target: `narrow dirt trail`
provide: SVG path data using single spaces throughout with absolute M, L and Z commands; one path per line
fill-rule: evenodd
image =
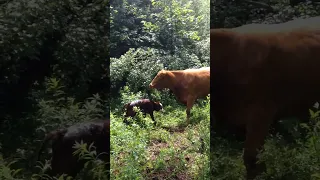
M 147 149 L 149 156 L 149 161 L 154 165 L 153 168 L 147 168 L 146 172 L 148 175 L 146 179 L 159 180 L 172 179 L 185 180 L 194 179 L 190 173 L 197 158 L 203 154 L 196 149 L 198 149 L 196 144 L 190 140 L 190 134 L 199 134 L 195 128 L 186 129 L 185 127 L 178 126 L 169 128 L 164 126 L 162 129 L 169 133 L 169 138 L 165 141 L 157 139 L 153 139 L 150 143 Z M 200 138 L 194 137 L 191 139 L 198 139 Z

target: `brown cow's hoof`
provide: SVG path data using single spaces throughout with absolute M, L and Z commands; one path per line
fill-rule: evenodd
M 247 180 L 254 180 L 257 175 L 257 173 L 255 172 L 247 172 L 246 179 Z
M 251 171 L 247 171 L 247 178 L 245 179 L 249 180 L 253 180 L 258 176 L 262 174 L 262 173 L 266 171 L 266 165 L 263 163 L 259 163 L 261 164 L 256 164 L 255 168 L 250 170 Z
M 187 118 L 186 121 L 186 125 L 190 124 L 189 118 Z

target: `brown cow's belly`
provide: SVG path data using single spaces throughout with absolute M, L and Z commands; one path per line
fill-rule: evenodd
M 244 116 L 242 112 L 244 112 L 243 110 L 246 105 L 240 101 L 227 101 L 219 103 L 220 102 L 216 101 L 212 100 L 211 106 L 211 110 L 213 114 L 214 118 L 217 122 L 219 124 L 228 124 L 234 126 L 242 126 L 246 124 L 244 117 L 243 119 Z
M 197 98 L 206 98 L 206 95 L 207 97 L 210 93 L 210 90 L 209 92 L 205 92 L 198 94 L 197 93 Z
M 175 89 L 173 92 L 173 93 L 178 101 L 183 104 L 186 105 L 187 105 L 188 95 L 188 94 L 187 90 L 180 88 L 182 89 Z
M 272 106 L 276 108 L 277 117 L 283 118 L 297 116 L 305 116 L 309 113 L 309 109 L 315 104 L 313 103 L 319 102 L 320 98 L 320 88 L 318 88 L 316 84 L 315 87 L 312 91 L 307 89 L 305 91 L 304 89 L 295 91 L 293 90 L 290 92 L 289 88 L 281 92 L 273 91 L 275 92 L 269 92 L 273 90 L 262 92 L 262 91 L 254 93 L 253 94 L 254 90 L 248 91 L 249 93 L 242 94 L 235 91 L 230 90 L 230 92 L 224 95 L 221 99 L 215 100 L 213 93 L 212 96 L 212 108 L 215 114 L 220 114 L 221 118 L 226 122 L 237 125 L 242 125 L 247 123 L 240 117 L 246 117 L 246 113 L 250 112 L 249 105 L 252 103 L 263 106 L 268 103 L 275 104 Z M 246 98 L 250 98 L 252 100 L 245 101 Z
M 187 97 L 179 97 L 178 100 L 179 102 L 186 106 L 187 104 Z

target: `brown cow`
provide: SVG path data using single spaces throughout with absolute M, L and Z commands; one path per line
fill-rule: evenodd
M 139 99 L 141 100 L 136 100 L 126 104 L 124 106 L 125 112 L 126 110 L 125 117 L 133 117 L 138 113 L 133 110 L 133 107 L 139 107 L 141 112 L 142 112 L 145 118 L 146 114 L 150 114 L 152 120 L 153 120 L 155 126 L 156 124 L 156 122 L 154 118 L 153 111 L 158 111 L 163 110 L 163 107 L 161 103 L 159 102 L 152 101 L 148 99 Z
M 186 112 L 187 116 L 187 124 L 189 121 L 190 115 L 190 111 L 195 101 L 200 98 L 207 96 L 210 92 L 210 67 L 203 67 L 205 68 L 195 69 L 177 70 L 173 71 L 163 70 L 159 71 L 155 78 L 152 81 L 149 86 L 151 88 L 155 88 L 160 90 L 166 88 L 170 89 L 174 94 L 178 100 L 182 103 L 187 106 Z
M 52 149 L 51 170 L 48 174 L 52 176 L 66 174 L 70 176 L 75 177 L 83 167 L 85 162 L 84 160 L 78 161 L 78 156 L 72 153 L 76 150 L 72 148 L 77 140 L 80 144 L 81 140 L 89 146 L 92 142 L 96 149 L 99 159 L 106 162 L 105 170 L 109 170 L 110 166 L 109 164 L 110 160 L 110 120 L 105 120 L 79 123 L 66 128 L 59 129 L 51 132 L 47 134 L 39 151 L 38 156 L 38 160 L 47 143 L 51 140 L 52 142 Z
M 257 165 L 257 150 L 262 149 L 269 128 L 275 119 L 292 116 L 301 116 L 306 113 L 308 113 L 308 109 L 320 98 L 320 83 L 319 79 L 320 55 L 320 17 L 317 17 L 304 20 L 294 20 L 286 23 L 269 25 L 264 24 L 253 24 L 231 29 L 211 29 L 210 33 L 211 69 L 212 77 L 211 110 L 216 121 L 220 121 L 235 125 L 241 125 L 246 127 L 246 137 L 244 151 L 244 161 L 247 172 L 247 179 L 252 179 L 262 172 L 265 168 L 264 164 Z

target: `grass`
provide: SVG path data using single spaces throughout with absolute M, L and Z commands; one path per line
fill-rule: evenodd
M 313 117 L 308 124 L 296 125 L 307 128 L 307 137 L 302 136 L 294 138 L 294 142 L 289 142 L 280 133 L 276 135 L 269 135 L 267 138 L 264 146 L 265 150 L 259 154 L 260 158 L 260 161 L 266 163 L 267 171 L 255 179 L 260 180 L 313 180 L 320 179 L 319 173 L 320 169 L 320 124 L 319 117 Z M 217 135 L 213 140 L 212 150 L 213 156 L 211 162 L 214 180 L 245 180 L 245 168 L 242 157 L 243 153 L 243 142 L 239 141 L 231 141 L 227 139 L 219 138 Z M 295 127 L 288 130 L 293 131 L 299 128 Z
M 165 112 L 155 112 L 154 115 L 158 126 L 154 126 L 152 121 L 149 115 L 144 119 L 141 113 L 132 119 L 132 125 L 124 125 L 122 116 L 112 112 L 111 117 L 111 179 L 208 179 L 209 167 L 209 139 L 210 135 L 209 131 L 210 119 L 210 104 L 208 101 L 194 106 L 191 111 L 192 115 L 190 124 L 185 124 L 186 119 L 185 106 L 174 107 L 170 106 L 164 106 Z

